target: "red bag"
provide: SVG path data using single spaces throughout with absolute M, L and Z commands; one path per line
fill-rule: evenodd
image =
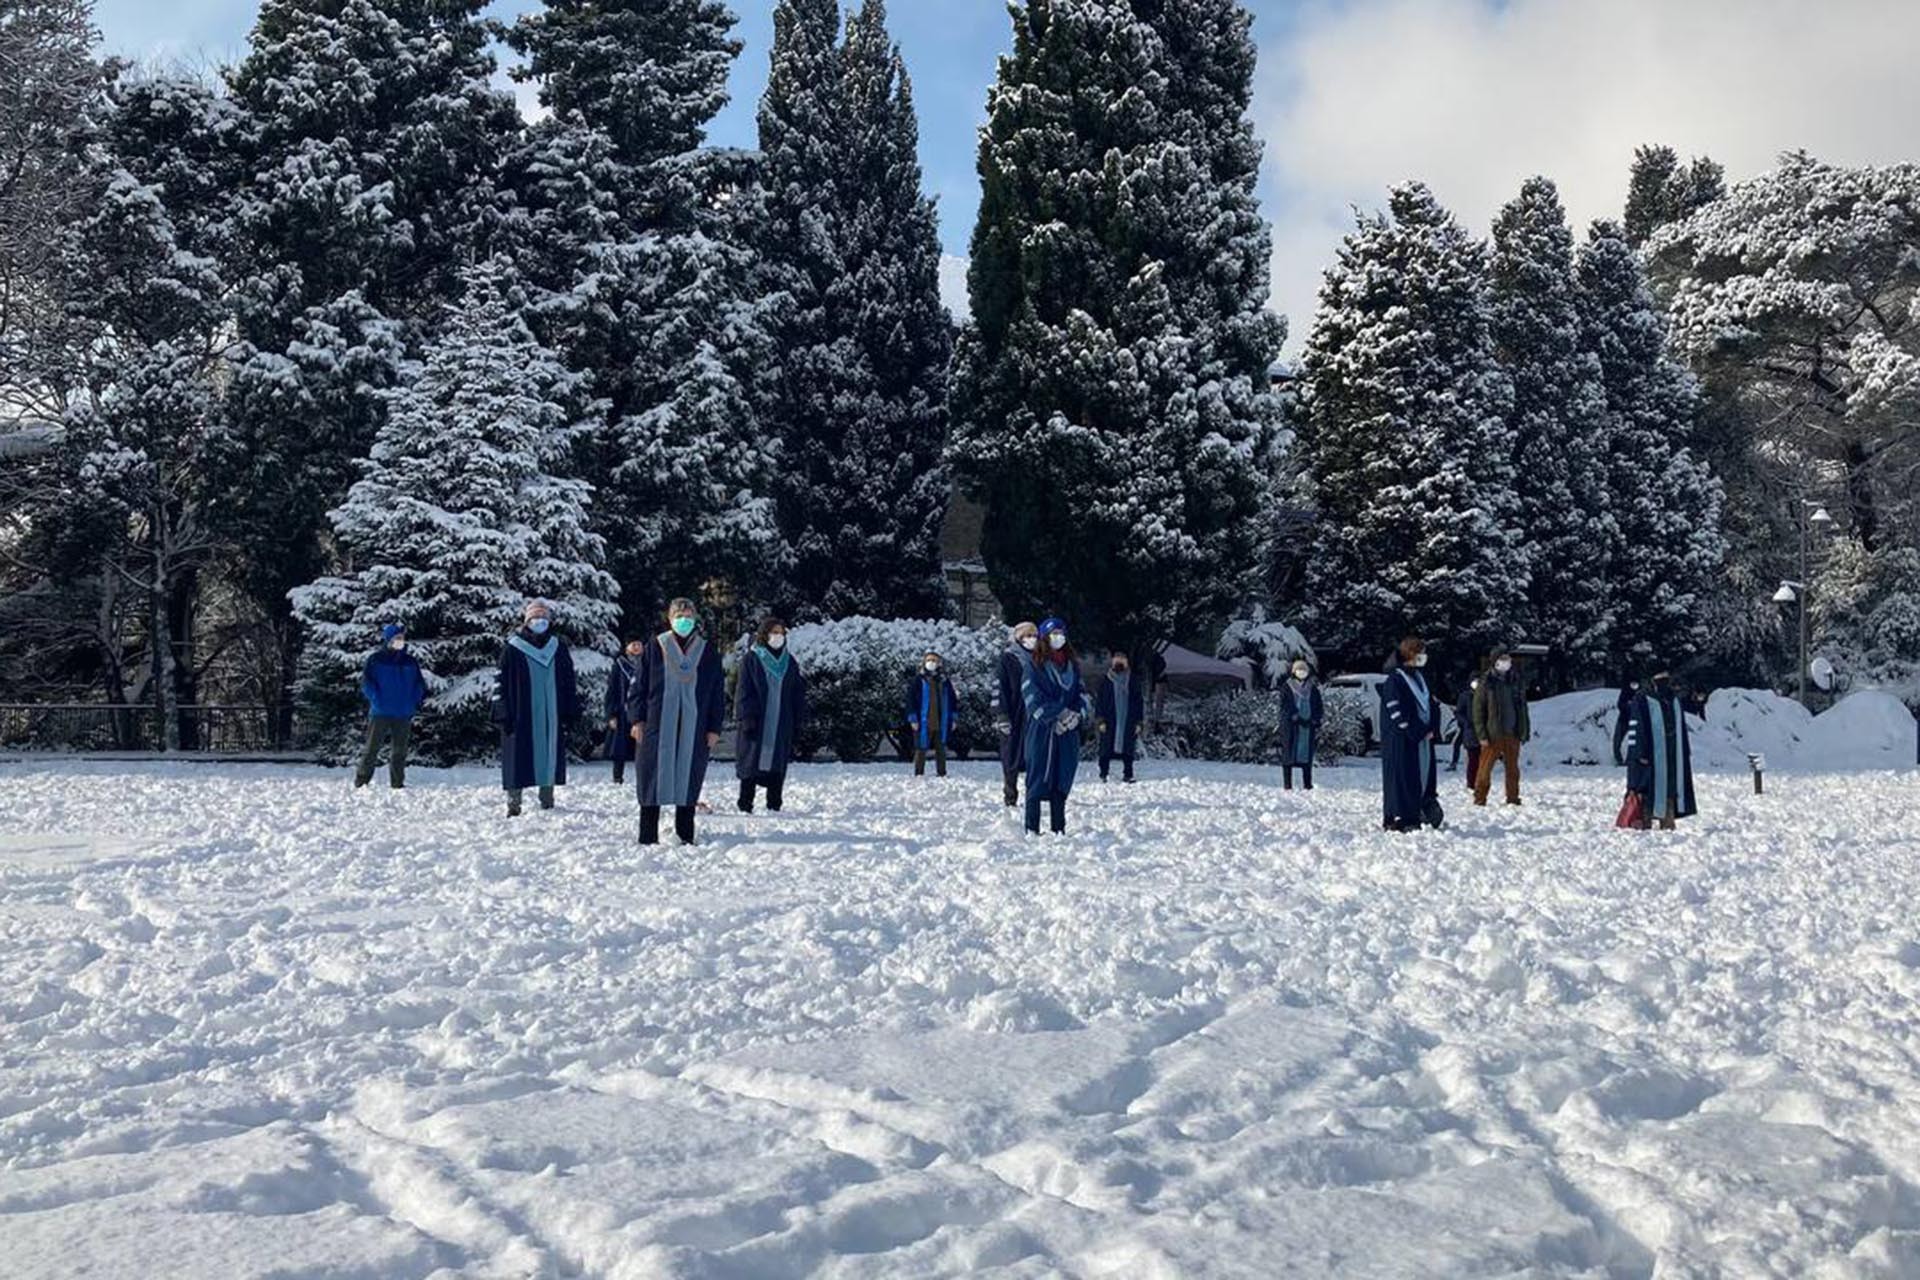
M 1628 790 L 1616 820 L 1616 827 L 1626 829 L 1638 829 L 1644 826 L 1646 822 L 1644 802 L 1640 792 Z

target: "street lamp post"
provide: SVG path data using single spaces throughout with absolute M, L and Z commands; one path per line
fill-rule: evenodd
M 1801 499 L 1796 518 L 1799 536 L 1799 582 L 1783 581 L 1773 598 L 1777 603 L 1799 603 L 1799 640 L 1798 693 L 1800 702 L 1810 710 L 1810 618 L 1808 604 L 1810 589 L 1810 542 L 1812 529 L 1830 527 L 1834 522 L 1825 505 L 1810 499 Z

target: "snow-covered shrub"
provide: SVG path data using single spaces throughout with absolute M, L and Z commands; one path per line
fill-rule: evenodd
M 1225 628 L 1216 647 L 1216 656 L 1224 660 L 1251 659 L 1261 673 L 1264 685 L 1275 686 L 1285 681 L 1294 658 L 1304 657 L 1317 667 L 1318 660 L 1313 649 L 1300 630 L 1280 620 L 1268 620 L 1263 609 L 1256 609 L 1253 617 L 1231 621 Z
M 1366 718 L 1377 709 L 1377 699 L 1370 691 L 1348 688 L 1324 688 L 1324 718 L 1318 745 L 1319 758 L 1326 760 L 1363 754 L 1367 747 Z
M 808 676 L 809 717 L 797 746 L 803 757 L 827 747 L 841 760 L 869 760 L 884 736 L 903 732 L 903 694 L 926 652 L 941 653 L 961 700 L 955 746 L 960 752 L 986 749 L 997 740 L 992 704 L 998 655 L 1006 645 L 1006 632 L 997 626 L 976 629 L 948 620 L 884 620 L 856 616 L 831 622 L 794 626 L 789 633 L 789 649 Z
M 1279 762 L 1285 692 L 1232 690 L 1206 696 L 1193 703 L 1180 736 L 1183 753 L 1192 758 L 1233 763 L 1271 764 Z M 1322 688 L 1325 713 L 1315 758 L 1327 762 L 1363 752 L 1366 740 L 1360 712 L 1367 694 L 1359 690 Z

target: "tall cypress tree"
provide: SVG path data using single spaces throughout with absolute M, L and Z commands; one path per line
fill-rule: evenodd
M 1586 343 L 1599 361 L 1606 398 L 1609 450 L 1603 464 L 1613 496 L 1615 543 L 1609 576 L 1616 603 L 1609 631 L 1613 655 L 1633 665 L 1682 662 L 1707 646 L 1711 621 L 1709 603 L 1726 547 L 1720 531 L 1722 487 L 1689 446 L 1701 401 L 1693 377 L 1666 354 L 1666 323 L 1623 228 L 1612 222 L 1595 222 L 1578 257 L 1579 302 Z
M 285 594 L 326 567 L 326 511 L 342 497 L 386 412 L 381 392 L 393 384 L 402 361 L 440 321 L 443 304 L 459 293 L 458 273 L 490 219 L 498 158 L 520 121 L 511 98 L 490 84 L 494 66 L 480 0 L 414 0 L 400 5 L 357 0 L 263 0 L 246 57 L 229 74 L 230 91 L 246 118 L 232 132 L 248 172 L 239 195 L 242 248 L 236 259 L 249 273 L 236 290 L 237 329 L 253 353 L 236 367 L 230 393 L 234 430 L 225 515 L 247 557 L 247 585 L 280 634 L 283 677 L 290 680 L 295 640 Z
M 1599 360 L 1588 348 L 1579 313 L 1573 237 L 1553 182 L 1534 176 L 1495 219 L 1490 270 L 1493 339 L 1515 389 L 1511 420 L 1518 472 L 1520 527 L 1533 586 L 1523 621 L 1532 638 L 1552 646 L 1548 666 L 1564 679 L 1603 674 L 1607 639 L 1609 555 L 1617 540 L 1608 506 L 1606 397 Z
M 969 278 L 973 318 L 956 355 L 951 460 L 965 487 L 988 506 L 984 549 L 995 594 L 1013 612 L 1065 611 L 1082 633 L 1112 642 L 1197 632 L 1245 598 L 1259 569 L 1279 412 L 1268 374 L 1285 333 L 1281 320 L 1265 310 L 1271 242 L 1255 202 L 1259 149 L 1247 120 L 1254 60 L 1249 17 L 1233 0 L 1030 0 L 1013 8 L 1015 42 L 992 92 L 978 160 L 983 189 Z
M 938 295 L 939 245 L 934 207 L 921 191 L 917 122 L 907 72 L 887 30 L 884 0 L 866 0 L 840 41 L 838 0 L 782 0 L 777 9 L 770 79 L 758 114 L 768 210 L 761 247 L 767 279 L 788 301 L 776 328 L 779 371 L 767 418 L 788 449 L 778 492 L 782 530 L 791 551 L 782 607 L 797 615 L 931 616 L 945 608 L 938 545 L 948 481 L 941 463 L 951 326 Z
M 543 335 L 588 382 L 602 421 L 580 450 L 578 467 L 597 486 L 596 528 L 605 538 L 628 629 L 645 625 L 671 595 L 709 589 L 718 596 L 751 596 L 778 571 L 780 549 L 770 490 L 779 449 L 760 428 L 757 410 L 770 352 L 752 243 L 759 206 L 750 158 L 704 147 L 706 122 L 726 103 L 726 74 L 740 47 L 730 34 L 736 19 L 719 0 L 553 0 L 512 27 L 509 42 L 528 58 L 517 74 L 536 83 L 551 115 L 507 166 L 516 200 L 509 243 L 538 296 L 533 307 Z
M 1708 157 L 1697 157 L 1689 164 L 1683 164 L 1670 146 L 1648 145 L 1637 148 L 1630 176 L 1623 231 L 1632 247 L 1641 247 L 1660 227 L 1682 220 L 1725 194 L 1724 169 Z
M 1319 644 L 1355 657 L 1384 652 L 1407 626 L 1445 643 L 1449 665 L 1460 666 L 1494 640 L 1507 638 L 1525 600 L 1529 577 L 1520 543 L 1511 428 L 1512 386 L 1497 357 L 1490 327 L 1485 252 L 1419 183 L 1394 189 L 1387 216 L 1361 216 L 1324 281 L 1319 312 L 1302 361 L 1303 404 L 1297 446 L 1319 519 L 1307 590 Z

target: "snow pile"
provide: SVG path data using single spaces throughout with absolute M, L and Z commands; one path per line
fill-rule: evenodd
M 1764 755 L 1768 768 L 1802 771 L 1846 771 L 1910 768 L 1916 760 L 1916 728 L 1913 715 L 1898 698 L 1880 691 L 1855 692 L 1815 717 L 1796 700 L 1766 690 L 1722 689 L 1709 696 L 1705 720 L 1689 717 L 1695 769 L 1746 770 L 1750 753 Z M 1617 690 L 1589 690 L 1539 701 L 1532 706 L 1534 737 L 1527 749 L 1527 762 L 1532 765 L 1610 765 Z
M 1030 842 L 1001 817 L 996 767 L 963 765 L 945 784 L 875 767 L 798 768 L 782 815 L 715 817 L 697 849 L 635 850 L 631 792 L 580 779 L 555 812 L 509 822 L 487 771 L 417 772 L 406 792 L 352 792 L 341 773 L 265 767 L 10 765 L 0 817 L 0 1199 L 7 1275 L 133 1277 L 576 1275 L 643 1277 L 1822 1275 L 1884 1280 L 1920 1274 L 1920 842 L 1908 776 L 1795 776 L 1759 797 L 1737 776 L 1702 777 L 1703 816 L 1674 834 L 1613 832 L 1613 779 L 1589 769 L 1531 776 L 1525 809 L 1473 810 L 1447 775 L 1452 830 L 1400 838 L 1381 833 L 1375 768 L 1328 768 L 1314 793 L 1281 793 L 1274 770 L 1192 765 L 1075 795 L 1073 835 Z

